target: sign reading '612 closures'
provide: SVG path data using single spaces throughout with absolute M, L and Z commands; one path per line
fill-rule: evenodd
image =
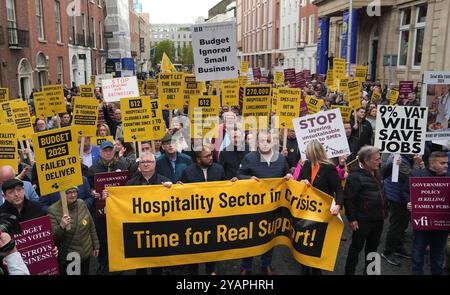
M 24 140 L 31 139 L 31 136 L 34 132 L 29 111 L 29 108 L 27 102 L 19 100 L 15 100 L 10 102 L 11 108 L 13 114 L 14 122 L 17 126 L 17 130 L 18 134 L 17 133 L 18 140 Z
M 161 128 L 160 124 L 153 125 L 152 110 L 150 99 L 151 98 L 143 96 L 143 97 L 121 99 L 121 107 L 123 119 L 123 130 L 125 142 L 131 142 L 151 140 L 153 139 L 151 135 L 155 132 L 160 132 L 162 128 Z M 161 117 L 156 119 L 158 119 L 162 121 Z
M 268 129 L 268 120 L 270 115 L 271 95 L 271 85 L 267 84 L 266 85 L 250 86 L 245 87 L 244 90 L 243 111 L 242 114 L 244 118 L 245 130 L 253 130 Z
M 79 136 L 96 136 L 97 127 L 98 113 L 99 104 L 97 100 L 98 99 L 90 98 L 76 97 L 74 101 L 73 120 L 73 125 L 78 126 Z
M 178 109 L 182 109 L 184 105 L 184 93 L 183 89 L 184 83 L 184 74 L 180 73 L 165 73 L 159 75 L 158 86 L 158 95 L 162 102 L 163 109 L 171 110 Z
M 17 128 L 15 125 L 11 125 L 1 124 L 0 127 L 0 166 L 8 165 L 13 167 L 17 172 L 18 164 L 17 157 L 18 153 L 17 142 Z
M 45 108 L 50 114 L 54 115 L 67 112 L 65 96 L 64 95 L 64 90 L 63 85 L 50 85 L 46 86 L 43 86 L 43 90 L 45 98 Z
M 82 178 L 80 160 L 78 152 L 77 135 L 75 131 L 77 127 L 72 127 L 74 126 L 33 134 L 33 142 L 36 158 L 36 164 L 41 195 L 47 195 L 56 192 L 62 191 L 68 188 L 82 184 Z
M 190 109 L 191 133 L 191 138 L 217 138 L 218 134 L 219 118 L 219 96 L 197 96 L 191 98 L 189 107 Z
M 301 89 L 297 88 L 279 88 L 277 98 L 276 114 L 279 118 L 279 125 L 283 128 L 293 128 L 292 120 L 300 116 L 301 91 Z

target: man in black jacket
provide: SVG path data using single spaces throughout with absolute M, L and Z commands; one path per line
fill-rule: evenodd
M 354 275 L 356 269 L 359 254 L 365 246 L 365 257 L 372 252 L 376 252 L 378 247 L 383 227 L 385 216 L 385 202 L 380 178 L 377 174 L 381 163 L 381 157 L 378 148 L 371 146 L 366 146 L 361 149 L 358 154 L 360 165 L 352 170 L 347 180 L 344 192 L 344 200 L 345 212 L 348 220 L 353 231 L 352 240 L 348 253 L 345 269 L 345 274 Z
M 224 169 L 220 164 L 213 163 L 213 155 L 211 149 L 207 147 L 203 147 L 201 151 L 197 151 L 195 154 L 196 158 L 196 163 L 189 166 L 183 171 L 181 179 L 181 183 L 192 183 L 201 182 L 218 181 L 222 181 L 227 180 Z M 215 262 L 209 262 L 205 264 L 206 268 L 206 274 L 215 274 Z M 199 264 L 190 264 L 189 267 L 189 275 L 198 275 Z M 237 177 L 231 180 L 236 181 Z
M 350 150 L 351 154 L 347 157 L 346 162 L 347 163 L 349 163 L 356 159 L 357 154 L 360 148 L 359 139 L 355 136 L 352 135 L 352 130 L 351 123 L 347 121 L 344 121 L 344 126 L 348 143 Z
M 289 172 L 289 166 L 284 156 L 276 150 L 273 149 L 272 135 L 270 132 L 262 131 L 257 135 L 258 151 L 248 153 L 244 158 L 239 169 L 239 179 L 252 179 L 258 181 L 262 178 L 279 178 L 283 177 L 287 180 L 292 178 L 292 176 Z M 272 264 L 273 248 L 261 256 L 262 264 L 262 274 L 271 275 L 275 273 L 271 265 Z M 253 257 L 252 257 L 242 259 L 242 267 L 241 274 L 246 275 L 252 273 L 252 267 Z
M 223 150 L 219 152 L 219 162 L 222 166 L 225 172 L 227 179 L 231 179 L 238 176 L 239 166 L 245 156 L 249 153 L 248 148 L 245 144 L 243 131 L 236 129 L 231 132 L 231 143 Z
M 370 122 L 365 119 L 366 115 L 366 110 L 361 107 L 356 110 L 356 122 L 353 122 L 353 129 L 351 134 L 357 138 L 358 138 L 360 146 L 362 147 L 366 145 L 371 145 L 373 144 L 372 140 L 373 130 L 371 125 Z
M 172 182 L 167 178 L 161 175 L 156 173 L 156 161 L 155 157 L 152 153 L 148 152 L 143 152 L 140 156 L 138 163 L 138 172 L 136 176 L 128 181 L 126 185 L 128 186 L 151 185 L 163 185 L 168 188 L 172 187 Z M 151 268 L 152 275 L 162 275 L 163 269 L 162 267 Z M 143 269 L 137 269 L 136 272 L 137 275 L 147 275 L 147 269 Z

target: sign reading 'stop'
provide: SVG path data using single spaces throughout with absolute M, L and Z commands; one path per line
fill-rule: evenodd
M 195 73 L 197 81 L 208 81 L 228 79 L 238 78 L 238 67 L 236 49 L 236 24 L 233 22 L 225 22 L 221 23 L 203 24 L 191 26 L 193 49 L 194 53 Z

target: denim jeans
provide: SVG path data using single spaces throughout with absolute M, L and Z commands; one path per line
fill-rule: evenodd
M 262 266 L 263 269 L 268 267 L 270 266 L 271 268 L 273 253 L 273 247 L 272 249 L 265 253 L 261 256 Z M 249 257 L 247 258 L 243 258 L 242 261 L 242 265 L 241 263 L 242 268 L 248 271 L 251 271 L 252 269 L 253 257 Z
M 418 230 L 413 232 L 412 257 L 412 270 L 413 274 L 418 275 L 424 275 L 423 266 L 424 262 L 424 258 L 426 251 L 427 246 L 430 245 L 430 266 L 432 275 L 442 275 L 443 271 L 444 257 L 446 243 L 449 232 L 447 231 L 420 231 Z

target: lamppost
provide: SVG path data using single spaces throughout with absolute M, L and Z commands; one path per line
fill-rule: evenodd
M 351 42 L 352 24 L 352 19 L 353 15 L 352 10 L 353 4 L 353 0 L 349 0 L 349 17 L 347 29 L 347 76 L 350 76 L 351 55 Z

